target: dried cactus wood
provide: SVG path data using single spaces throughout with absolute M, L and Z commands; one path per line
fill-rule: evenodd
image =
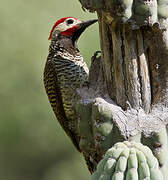
M 83 8 L 92 11 L 96 11 L 98 15 L 101 47 L 101 57 L 93 56 L 91 67 L 89 73 L 89 88 L 82 88 L 77 90 L 78 96 L 74 105 L 79 119 L 79 129 L 81 136 L 80 146 L 83 152 L 92 162 L 91 169 L 95 172 L 97 164 L 103 157 L 106 151 L 116 143 L 124 141 L 131 141 L 140 142 L 150 148 L 157 159 L 159 167 L 163 174 L 163 179 L 168 179 L 168 155 L 167 135 L 168 113 L 168 22 L 168 0 L 80 0 Z

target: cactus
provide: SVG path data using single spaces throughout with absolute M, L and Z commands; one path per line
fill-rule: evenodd
M 88 154 L 88 158 L 92 161 L 92 167 L 94 174 L 91 179 L 122 179 L 126 180 L 137 179 L 168 179 L 168 143 L 167 139 L 168 129 L 168 51 L 168 0 L 80 0 L 82 7 L 91 11 L 97 11 L 99 24 L 101 48 L 102 54 L 101 58 L 93 61 L 89 74 L 89 89 L 83 89 L 78 90 L 79 97 L 81 97 L 79 105 L 76 109 L 79 119 L 79 131 L 81 134 L 81 139 L 80 146 L 83 152 Z M 131 143 L 123 143 L 115 144 L 124 141 L 131 141 Z
M 117 21 L 124 23 L 130 23 L 133 29 L 134 28 L 138 28 L 141 26 L 148 25 L 152 25 L 155 23 L 161 22 L 164 19 L 168 18 L 168 0 L 118 0 L 106 0 L 102 2 L 103 1 L 89 0 L 80 0 L 81 4 L 87 9 L 91 11 L 97 11 L 100 9 L 102 9 L 111 14 L 112 18 L 116 20 Z
M 121 142 L 117 143 L 111 148 L 107 151 L 104 157 L 99 163 L 97 167 L 97 171 L 92 175 L 91 180 L 123 180 L 126 176 L 126 180 L 163 180 L 162 172 L 160 171 L 157 159 L 154 156 L 151 150 L 146 146 L 140 143 L 124 141 L 125 142 Z

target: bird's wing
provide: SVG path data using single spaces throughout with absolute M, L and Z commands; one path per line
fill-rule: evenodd
M 68 127 L 68 120 L 65 113 L 63 106 L 62 100 L 61 93 L 58 82 L 57 77 L 56 71 L 54 69 L 54 65 L 51 60 L 47 60 L 44 71 L 44 84 L 46 92 L 48 96 L 48 98 L 55 114 L 57 119 L 62 127 L 65 131 L 67 134 L 71 139 L 74 145 L 77 149 L 79 151 L 80 151 L 79 144 L 79 136 L 73 132 Z

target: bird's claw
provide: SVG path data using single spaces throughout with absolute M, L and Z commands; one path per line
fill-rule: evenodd
M 97 59 L 98 54 L 102 52 L 101 51 L 97 51 L 95 52 L 94 53 L 94 54 L 91 58 L 92 62 L 93 61 L 96 59 Z

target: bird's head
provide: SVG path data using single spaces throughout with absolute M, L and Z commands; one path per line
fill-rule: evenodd
M 85 29 L 92 24 L 98 21 L 97 20 L 97 19 L 86 21 L 83 22 L 76 18 L 72 17 L 65 17 L 60 19 L 59 19 L 54 25 L 51 31 L 48 39 L 51 40 L 53 38 L 55 39 L 57 35 L 62 35 L 66 37 L 71 38 L 74 43 L 80 36 Z

